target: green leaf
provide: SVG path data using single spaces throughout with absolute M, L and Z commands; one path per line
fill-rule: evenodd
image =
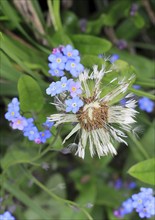
M 18 96 L 17 85 L 11 81 L 2 81 L 0 84 L 0 94 L 3 96 Z
M 7 79 L 12 81 L 17 82 L 17 81 L 21 75 L 21 73 L 17 71 L 13 65 L 11 63 L 7 56 L 3 53 L 1 53 L 1 74 L 2 78 Z
M 136 37 L 139 31 L 136 27 L 137 26 L 133 25 L 133 21 L 130 19 L 125 19 L 124 21 L 124 18 L 122 22 L 121 22 L 116 30 L 116 33 L 117 37 L 121 39 L 122 38 L 126 40 L 131 40 L 135 37 Z M 129 30 L 131 31 L 126 31 Z
M 106 16 L 104 19 L 104 24 L 107 26 L 114 26 L 119 20 L 120 19 L 125 16 L 126 12 L 130 6 L 130 3 L 126 0 L 124 1 L 114 1 L 110 6 Z
M 39 112 L 42 108 L 44 104 L 44 98 L 41 90 L 38 84 L 32 77 L 28 76 L 23 76 L 19 79 L 18 84 L 18 89 L 20 102 L 21 110 L 24 111 L 29 111 L 27 112 L 34 111 Z
M 33 201 L 38 203 L 38 205 L 42 207 L 46 207 L 46 212 L 50 215 L 50 219 L 60 219 L 60 217 L 61 213 L 65 208 L 66 211 L 66 205 L 65 205 L 61 202 L 49 197 L 48 193 L 47 195 L 43 190 L 39 190 L 41 191 L 34 196 L 36 197 L 33 197 Z M 56 175 L 52 175 L 49 180 L 45 183 L 48 189 L 49 189 L 58 195 L 62 197 L 60 198 L 64 198 L 66 193 L 65 194 L 66 189 L 64 181 L 61 175 L 59 174 L 54 174 Z M 37 220 L 43 220 L 39 213 L 34 212 L 34 210 L 30 208 L 25 212 L 26 219 L 32 220 L 36 219 Z M 59 210 L 58 208 L 59 206 Z M 61 212 L 60 211 L 61 209 Z
M 100 66 L 98 67 L 101 68 L 103 64 L 103 60 L 102 59 L 97 57 L 98 56 L 92 55 L 84 55 L 81 60 L 81 62 L 84 66 L 86 68 L 93 69 L 91 68 L 95 65 L 96 65 Z
M 152 184 L 150 185 L 155 185 L 155 178 L 154 174 L 155 168 L 155 158 L 151 158 L 151 159 L 146 160 L 135 165 L 131 167 L 128 171 L 129 174 L 134 177 L 140 180 L 145 183 Z
M 58 47 L 60 45 L 64 45 L 71 44 L 72 46 L 72 41 L 66 33 L 63 32 L 65 31 L 58 31 L 54 33 L 52 37 L 52 40 L 51 38 L 47 40 L 51 43 L 51 45 L 54 47 Z
M 144 57 L 139 55 L 133 54 L 132 55 L 125 51 L 121 51 L 115 48 L 113 48 L 109 51 L 112 53 L 118 54 L 120 56 L 120 60 L 121 59 L 129 63 L 129 64 L 134 66 L 137 74 L 137 80 L 141 80 L 145 81 L 145 79 L 154 78 L 154 62 Z
M 96 37 L 89 35 L 74 35 L 70 38 L 72 39 L 75 46 L 81 52 L 79 53 L 85 54 L 89 54 L 96 55 L 103 54 L 103 53 L 108 51 L 111 47 L 111 42 L 102 38 Z
M 154 154 L 154 140 L 155 142 L 154 136 L 155 126 L 155 122 L 153 121 L 151 125 L 152 126 L 149 126 L 148 130 L 145 131 L 143 136 L 141 140 L 141 143 L 144 145 L 142 146 L 147 146 L 147 152 L 148 152 L 150 156 Z M 141 116 L 142 118 L 142 115 Z
M 134 17 L 133 16 L 135 26 L 138 28 L 143 28 L 143 27 L 145 24 L 145 22 L 142 16 L 138 13 L 136 13 Z
M 1 165 L 3 170 L 7 170 L 10 167 L 16 164 L 23 163 L 30 163 L 31 161 L 32 155 L 31 155 L 26 152 L 17 150 L 13 150 L 8 152 L 7 153 L 1 161 Z
M 113 188 L 102 184 L 103 185 L 98 185 L 97 190 L 98 188 L 98 194 L 96 200 L 96 204 L 101 205 L 105 205 L 109 207 L 116 208 L 122 201 L 122 192 L 118 191 L 117 190 Z
M 138 96 L 143 97 L 147 97 L 153 100 L 155 100 L 155 96 L 154 95 L 149 93 L 150 92 L 141 91 L 143 90 L 138 90 L 131 88 L 130 89 L 131 93 L 132 92 Z
M 15 27 L 19 25 L 20 21 L 20 17 L 19 16 L 14 8 L 15 7 L 12 7 L 10 3 L 8 2 L 10 1 L 3 1 L 5 0 L 1 1 L 1 5 L 3 13 L 6 15 Z
M 18 40 L 18 41 L 13 38 L 11 38 L 3 34 L 3 38 L 1 46 L 5 53 L 23 69 L 21 70 L 25 70 L 25 71 L 33 76 L 34 76 L 34 72 L 31 71 L 31 69 L 37 68 L 35 69 L 40 69 L 47 75 L 48 70 L 46 60 L 47 60 L 47 56 L 46 54 L 42 52 L 42 53 L 38 51 L 24 41 L 22 40 L 23 41 Z M 39 77 L 38 73 L 37 75 L 37 79 Z

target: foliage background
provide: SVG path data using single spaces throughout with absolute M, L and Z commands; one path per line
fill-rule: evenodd
M 97 54 L 111 55 L 115 53 L 121 57 L 118 64 L 119 74 L 127 74 L 132 71 L 137 75 L 134 83 L 141 86 L 141 90 L 136 90 L 131 87 L 130 91 L 135 93 L 136 97 L 146 96 L 154 101 L 154 77 L 155 33 L 153 29 L 155 22 L 155 1 L 143 0 L 137 1 L 125 0 L 61 0 L 49 0 L 45 1 L 29 0 L 1 0 L 0 16 L 1 38 L 1 107 L 2 111 L 1 128 L 1 201 L 1 212 L 8 210 L 12 211 L 17 220 L 52 219 L 98 219 L 115 219 L 113 211 L 119 207 L 123 201 L 133 193 L 139 191 L 139 187 L 144 186 L 148 187 L 155 183 L 154 170 L 154 146 L 154 128 L 153 123 L 154 111 L 149 114 L 138 109 L 137 124 L 143 127 L 138 139 L 132 134 L 128 134 L 128 147 L 121 145 L 116 146 L 119 154 L 115 157 L 91 158 L 88 154 L 84 161 L 71 154 L 66 154 L 62 144 L 62 140 L 71 128 L 71 124 L 57 130 L 53 128 L 53 137 L 45 144 L 40 146 L 29 141 L 22 136 L 20 132 L 11 130 L 7 122 L 3 117 L 7 109 L 7 105 L 13 97 L 19 97 L 24 115 L 28 118 L 31 114 L 35 115 L 38 124 L 44 122 L 49 115 L 56 111 L 50 104 L 51 100 L 44 92 L 52 80 L 48 73 L 47 58 L 53 48 L 61 44 L 71 44 L 80 51 L 82 58 L 82 63 L 89 68 L 95 63 L 102 64 Z M 117 191 L 114 182 L 120 178 L 127 184 Z M 137 189 L 132 190 L 127 187 L 128 181 L 136 181 Z M 130 14 L 134 3 L 138 6 L 135 15 Z M 137 214 L 126 216 L 126 219 L 139 219 Z M 132 178 L 129 173 L 137 178 Z M 142 162 L 134 167 L 138 162 Z

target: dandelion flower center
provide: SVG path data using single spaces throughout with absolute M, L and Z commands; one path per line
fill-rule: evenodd
M 108 114 L 108 107 L 107 103 L 103 102 L 94 101 L 90 102 L 90 97 L 89 99 L 85 99 L 85 103 L 86 103 L 79 111 L 77 114 L 77 118 L 82 128 L 83 128 L 87 131 L 95 130 L 96 129 L 103 128 L 105 123 L 107 122 Z

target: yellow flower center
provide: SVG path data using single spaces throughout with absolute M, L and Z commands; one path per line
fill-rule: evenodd
M 17 123 L 18 125 L 21 124 L 21 120 L 17 120 Z
M 71 89 L 74 93 L 76 91 L 76 87 L 72 87 Z
M 67 54 L 68 57 L 71 57 L 72 55 L 71 51 L 70 53 L 69 51 Z
M 75 68 L 73 67 L 75 67 L 75 63 L 71 63 L 71 67 Z
M 56 60 L 57 63 L 60 63 L 61 61 L 60 57 L 59 59 L 58 57 Z
M 11 115 L 14 116 L 16 114 L 13 112 L 11 112 Z

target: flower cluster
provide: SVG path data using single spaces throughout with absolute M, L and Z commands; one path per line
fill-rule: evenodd
M 140 188 L 140 192 L 131 196 L 132 197 L 123 202 L 121 207 L 117 210 L 114 211 L 114 215 L 117 217 L 121 217 L 121 218 L 125 216 L 125 215 L 130 213 L 134 211 L 135 210 L 138 214 L 140 218 L 149 218 L 155 215 L 155 198 L 153 195 L 153 190 L 150 188 L 142 188 L 144 187 Z
M 50 60 L 49 67 L 50 68 L 49 73 L 53 76 L 62 77 L 64 74 L 65 69 L 67 71 L 74 77 L 78 77 L 79 75 L 84 69 L 83 65 L 80 62 L 79 50 L 73 49 L 74 48 L 70 45 L 66 45 L 68 46 L 61 46 L 57 48 L 54 48 L 51 55 L 48 58 L 49 62 Z
M 35 126 L 33 118 L 27 118 L 23 117 L 20 113 L 20 104 L 17 98 L 13 98 L 11 102 L 11 103 L 8 104 L 8 111 L 5 115 L 5 117 L 9 122 L 10 120 L 10 125 L 13 129 L 17 129 L 21 131 L 23 131 L 23 135 L 29 139 L 29 140 L 39 144 L 41 143 L 45 143 L 46 141 L 46 139 L 50 138 L 52 134 L 51 135 L 50 129 L 53 125 L 54 123 L 47 120 L 44 124 L 43 122 L 43 127 L 46 129 L 43 131 L 39 132 L 37 127 Z
M 66 112 L 70 112 L 77 113 L 79 109 L 83 106 L 83 102 L 80 98 L 80 94 L 82 93 L 82 89 L 81 84 L 78 80 L 75 80 L 84 69 L 83 65 L 80 62 L 79 50 L 73 49 L 71 45 L 67 45 L 66 47 L 62 46 L 58 47 L 59 48 L 54 48 L 52 53 L 48 58 L 50 62 L 49 65 L 50 68 L 49 73 L 53 76 L 61 77 L 61 79 L 56 81 L 57 82 L 52 82 L 46 90 L 47 95 L 56 96 L 60 95 L 62 98 L 62 93 L 65 100 L 64 104 L 65 106 L 65 110 Z M 64 71 L 70 73 L 73 78 L 67 79 L 67 77 L 63 75 L 66 73 Z
M 14 218 L 11 213 L 8 211 L 6 211 L 2 214 L 0 214 L 0 220 L 15 220 L 15 216 Z

